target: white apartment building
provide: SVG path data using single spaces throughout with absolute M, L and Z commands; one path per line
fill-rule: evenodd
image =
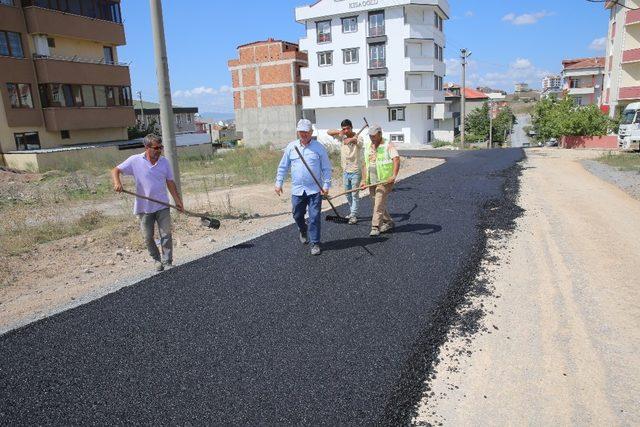
M 542 91 L 545 92 L 552 90 L 560 89 L 562 86 L 562 80 L 561 76 L 557 75 L 548 75 L 543 78 L 542 83 Z
M 611 117 L 616 117 L 630 102 L 640 102 L 640 0 L 619 0 L 615 1 L 607 1 L 604 6 L 610 10 L 607 47 L 606 52 L 604 72 L 604 89 L 601 106 L 604 111 L 608 111 Z
M 301 79 L 309 81 L 310 95 L 303 98 L 303 110 L 314 110 L 317 135 L 322 139 L 328 129 L 337 128 L 343 119 L 350 118 L 357 129 L 363 125 L 363 116 L 371 123 L 380 123 L 386 137 L 395 142 L 422 144 L 433 141 L 435 104 L 444 104 L 443 78 L 445 74 L 444 54 L 445 42 L 443 23 L 449 16 L 448 0 L 321 0 L 313 4 L 296 8 L 296 21 L 306 26 L 306 37 L 300 40 L 299 49 L 308 53 L 309 67 L 301 69 Z
M 568 59 L 562 61 L 563 67 L 562 75 L 564 82 L 563 88 L 569 97 L 579 106 L 592 105 L 601 105 L 604 74 L 604 67 L 605 59 L 602 57 L 588 58 Z

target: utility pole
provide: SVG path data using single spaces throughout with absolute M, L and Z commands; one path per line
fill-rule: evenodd
M 175 123 L 174 123 L 167 55 L 166 48 L 161 0 L 150 0 L 151 17 L 154 43 L 154 49 L 160 109 L 160 116 L 162 131 L 162 138 L 165 149 L 165 154 L 171 166 L 178 192 L 181 196 L 181 187 L 175 133 Z
M 490 121 L 489 134 L 488 148 L 492 148 L 493 131 L 492 127 L 493 123 L 493 106 L 492 102 L 488 102 L 489 108 L 489 117 Z
M 461 50 L 461 63 L 462 67 L 461 86 L 461 144 L 462 148 L 465 148 L 465 121 L 466 107 L 465 109 L 466 99 L 465 93 L 466 87 L 466 71 L 467 59 L 472 53 L 463 47 Z
M 143 103 L 142 93 L 143 92 L 139 91 L 137 93 L 139 97 L 140 102 L 141 114 L 141 124 L 143 128 L 146 128 L 147 126 L 145 118 L 144 108 Z

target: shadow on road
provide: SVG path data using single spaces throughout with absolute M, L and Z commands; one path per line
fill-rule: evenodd
M 434 234 L 442 230 L 442 226 L 433 224 L 407 224 L 396 227 L 393 231 L 393 233 L 412 233 L 424 236 Z M 421 232 L 427 230 L 427 232 Z
M 331 241 L 323 244 L 323 251 L 330 251 L 343 250 L 355 247 L 361 247 L 366 250 L 369 254 L 373 255 L 366 247 L 373 244 L 385 242 L 389 239 L 385 237 L 364 237 L 360 238 L 356 238 L 337 240 Z

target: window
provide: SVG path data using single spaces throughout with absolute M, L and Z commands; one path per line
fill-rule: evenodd
M 369 36 L 372 37 L 377 36 L 381 36 L 385 34 L 384 21 L 384 14 L 383 10 L 378 12 L 373 12 L 369 13 Z
M 386 57 L 385 44 L 383 43 L 378 43 L 376 44 L 370 44 L 369 48 L 370 68 L 383 68 L 386 66 L 386 62 L 385 55 Z
M 323 52 L 318 52 L 318 66 L 331 66 L 332 64 L 332 51 L 327 51 Z
M 36 150 L 41 148 L 39 138 L 38 132 L 25 132 L 23 133 L 14 133 L 14 137 L 16 145 L 16 149 L 19 151 Z
M 443 90 L 443 78 L 440 76 L 435 75 L 434 78 L 434 90 L 439 91 Z
M 13 3 L 13 0 L 0 0 L 0 4 L 2 4 L 11 6 L 15 5 Z
M 87 107 L 94 107 L 96 106 L 93 88 L 91 85 L 82 85 L 81 88 L 82 95 L 84 102 L 84 106 Z
M 118 2 L 110 0 L 22 0 L 23 6 L 36 6 L 84 16 L 106 20 L 118 23 L 122 23 L 120 7 Z
M 68 130 L 61 130 L 60 133 L 61 139 L 70 139 L 70 131 Z
M 570 88 L 580 88 L 580 81 L 577 79 L 571 79 L 570 82 Z
M 0 56 L 9 56 L 19 58 L 23 58 L 24 56 L 22 45 L 21 37 L 20 33 L 10 32 L 4 31 L 0 31 Z
M 427 120 L 432 120 L 433 115 L 432 111 L 432 107 L 433 106 L 429 105 L 427 107 L 427 112 L 426 116 Z
M 106 92 L 107 106 L 112 107 L 110 106 L 115 106 L 119 104 L 119 97 L 118 97 L 116 92 L 116 88 L 109 86 L 106 87 Z
M 395 107 L 393 108 L 389 108 L 389 121 L 405 121 L 405 107 Z
M 331 42 L 331 21 L 321 21 L 316 23 L 317 29 L 317 43 L 326 43 Z
M 443 61 L 443 48 L 440 46 L 436 44 L 434 44 L 434 58 L 440 61 Z
M 94 86 L 94 89 L 96 104 L 97 107 L 106 107 L 107 105 L 106 92 L 106 87 L 104 86 Z
M 440 120 L 434 120 L 434 129 L 436 130 L 440 129 Z
M 353 64 L 358 63 L 359 59 L 359 57 L 358 53 L 359 49 L 357 48 L 351 48 L 347 49 L 343 49 L 343 60 L 344 64 Z
M 342 32 L 345 33 L 350 33 L 357 32 L 357 17 L 348 17 L 346 18 L 342 18 Z
M 439 30 L 442 31 L 443 31 L 443 20 L 437 12 L 435 13 L 434 14 L 434 27 Z
M 359 88 L 360 84 L 359 85 L 360 81 L 359 79 L 352 79 L 348 80 L 344 80 L 344 93 L 347 95 L 359 94 L 360 90 Z
M 396 143 L 404 143 L 404 134 L 390 134 L 390 141 Z
M 320 96 L 333 96 L 334 94 L 334 82 L 332 81 L 328 81 L 324 82 L 319 82 L 319 90 Z
M 121 87 L 119 88 L 120 100 L 120 105 L 125 106 L 133 106 L 132 101 L 131 88 L 127 86 L 128 87 Z
M 33 104 L 30 86 L 29 84 L 15 83 L 7 83 L 7 89 L 9 94 L 10 102 L 12 108 L 33 108 Z
M 427 143 L 431 143 L 432 139 L 432 132 L 433 131 L 429 130 L 427 132 Z
M 382 76 L 372 76 L 370 81 L 371 83 L 371 100 L 386 99 L 386 77 Z
M 49 48 L 54 48 L 56 47 L 55 40 L 54 38 L 47 38 L 47 44 Z
M 104 59 L 105 63 L 109 64 L 113 64 L 114 62 L 114 58 L 113 51 L 112 47 L 106 46 L 103 47 Z
M 71 85 L 65 84 L 66 85 L 62 85 L 62 89 L 64 98 L 64 106 L 67 107 L 72 107 L 74 106 L 74 102 L 72 89 Z

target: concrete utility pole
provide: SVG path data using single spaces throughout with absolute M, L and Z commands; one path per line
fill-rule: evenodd
M 140 102 L 141 114 L 141 124 L 143 128 L 146 128 L 147 127 L 145 117 L 143 102 L 142 93 L 143 92 L 139 91 L 137 93 L 139 97 Z
M 490 121 L 489 134 L 488 148 L 492 148 L 492 142 L 493 134 L 492 130 L 493 120 L 493 106 L 491 102 L 488 103 L 489 107 L 489 117 Z
M 165 148 L 165 155 L 170 162 L 178 192 L 181 196 L 181 187 L 176 146 L 175 129 L 172 106 L 170 82 L 168 66 L 161 0 L 150 0 L 151 17 L 152 23 L 158 90 L 163 144 Z
M 466 99 L 465 93 L 466 85 L 466 71 L 467 59 L 472 53 L 463 47 L 461 50 L 461 63 L 462 67 L 461 86 L 461 145 L 463 149 L 465 146 L 465 121 L 466 107 L 465 109 Z

